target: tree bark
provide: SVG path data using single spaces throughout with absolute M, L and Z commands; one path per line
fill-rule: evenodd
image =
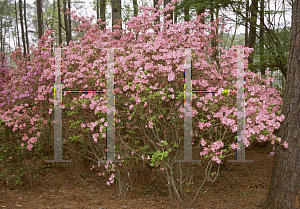
M 133 0 L 133 5 L 134 13 L 134 17 L 137 17 L 138 15 L 138 5 L 137 0 Z
M 178 15 L 178 11 L 177 8 L 178 2 L 175 3 L 174 17 L 174 24 L 177 24 Z
M 166 21 L 171 20 L 172 20 L 172 23 L 170 24 L 173 24 L 173 11 L 172 10 L 168 10 L 168 11 L 164 13 L 164 17 L 168 17 L 167 16 L 169 13 L 170 15 L 166 20 Z M 164 9 L 168 3 L 171 3 L 171 0 L 164 0 Z
M 256 36 L 257 19 L 258 7 L 258 0 L 252 0 L 252 2 L 250 8 L 251 13 L 250 26 L 249 40 L 248 45 L 249 48 L 255 48 Z M 253 63 L 253 55 L 255 54 L 250 54 L 248 60 L 249 68 L 252 72 L 256 72 L 250 65 L 254 64 Z
M 200 14 L 205 13 L 205 8 L 200 8 L 202 9 L 196 10 L 197 15 L 202 15 Z M 203 18 L 201 18 L 200 22 L 203 24 L 205 24 L 205 19 Z
M 111 0 L 112 6 L 112 30 L 116 29 L 114 28 L 115 24 L 116 26 L 118 22 L 120 19 L 122 22 L 121 18 L 121 0 Z M 121 38 L 118 36 L 114 37 L 118 40 Z M 122 28 L 122 23 L 121 24 L 121 30 Z
M 187 21 L 188 23 L 189 19 L 189 4 L 185 4 L 184 9 L 184 21 Z M 189 29 L 185 29 L 185 33 L 188 34 L 189 34 Z
M 96 0 L 96 18 L 98 21 L 99 17 L 99 0 Z M 99 26 L 98 22 L 97 23 Z
M 63 11 L 64 19 L 64 23 L 65 27 L 66 37 L 67 46 L 69 46 L 69 37 L 68 22 L 68 18 L 66 13 L 65 15 L 66 9 L 66 0 L 63 0 L 63 9 L 64 13 Z
M 154 9 L 155 7 L 157 12 L 158 9 L 159 11 L 158 7 L 159 5 L 158 4 L 158 0 L 153 0 Z M 154 24 L 154 25 L 159 24 L 160 24 L 160 17 L 159 16 L 155 19 Z M 153 30 L 157 32 L 161 29 L 157 28 L 155 29 Z M 157 5 L 157 9 L 156 7 Z
M 259 41 L 260 53 L 260 66 L 261 74 L 264 78 L 265 76 L 265 70 L 266 70 L 264 62 L 264 56 L 263 58 L 264 52 L 264 21 L 264 6 L 265 2 L 264 0 L 260 0 L 260 31 L 260 37 Z
M 3 22 L 1 18 L 1 27 L 0 40 L 0 45 L 1 43 L 0 48 L 0 52 L 1 52 L 5 51 L 3 49 L 3 42 L 4 44 L 3 37 L 3 30 L 2 32 L 3 28 Z
M 104 0 L 99 0 L 101 1 L 100 4 L 100 18 L 102 22 L 106 22 L 106 14 L 105 16 L 106 8 L 106 1 Z M 101 24 L 101 30 L 104 30 L 106 26 L 105 24 Z
M 25 30 L 26 43 L 27 47 L 27 53 L 29 53 L 29 47 L 28 32 L 27 24 L 26 11 L 26 0 L 24 0 L 24 16 Z
M 37 13 L 38 25 L 38 29 L 39 39 L 41 39 L 43 33 L 42 20 L 42 6 L 41 2 L 42 4 L 41 0 L 37 0 Z
M 19 32 L 18 27 L 18 20 L 17 15 L 18 11 L 17 13 L 17 7 L 16 0 L 15 1 L 15 7 L 16 21 L 16 28 L 17 34 L 16 32 L 17 36 L 17 45 L 20 46 Z
M 53 2 L 53 9 L 52 18 L 54 18 L 55 10 L 55 0 Z M 51 48 L 51 55 L 54 51 L 54 48 L 53 50 L 54 46 L 52 41 Z M 51 23 L 51 30 L 53 30 L 53 20 Z M 53 32 L 51 35 L 52 39 L 53 37 Z
M 270 187 L 268 196 L 263 208 L 268 209 L 281 209 L 285 208 L 290 209 L 300 208 L 300 165 L 299 167 L 300 157 L 299 153 L 300 147 L 300 84 L 300 42 L 299 44 L 300 36 L 300 0 L 295 0 L 293 7 L 292 16 L 291 37 L 289 53 L 289 59 L 283 104 L 282 112 L 285 116 L 285 119 L 279 129 L 279 134 L 282 140 L 288 142 L 288 148 L 276 145 L 275 157 Z
M 72 39 L 72 34 L 71 19 L 71 2 L 70 1 L 72 0 L 68 0 L 68 6 L 70 13 L 69 15 L 68 13 L 68 19 L 69 23 L 68 21 L 69 29 L 68 27 L 69 35 L 69 41 L 73 40 Z
M 23 22 L 22 7 L 22 0 L 19 0 L 19 10 L 21 27 L 22 37 L 23 47 L 23 51 L 24 55 L 22 56 L 26 57 L 26 44 L 24 30 Z
M 57 0 L 58 15 L 58 21 L 59 35 L 59 45 L 63 44 L 62 43 L 62 36 L 61 25 L 61 21 L 60 6 L 60 0 Z
M 246 0 L 246 18 L 245 22 L 246 20 L 245 25 L 245 47 L 249 46 L 248 45 L 248 34 L 249 36 L 248 31 L 248 25 L 249 11 L 249 0 Z

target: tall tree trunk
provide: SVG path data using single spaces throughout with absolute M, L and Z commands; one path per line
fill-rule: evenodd
M 111 0 L 112 6 L 112 24 L 113 22 L 112 26 L 113 30 L 115 29 L 114 26 L 119 22 L 117 21 L 121 20 L 121 0 Z M 120 40 L 120 37 L 118 36 L 114 37 L 118 40 Z M 121 29 L 122 27 L 122 22 L 121 24 Z
M 29 53 L 29 47 L 28 32 L 27 24 L 26 11 L 26 0 L 24 0 L 24 16 L 25 30 L 26 43 L 27 47 L 27 53 Z
M 53 2 L 53 9 L 52 18 L 54 18 L 55 12 L 55 7 L 56 3 L 55 5 L 55 0 Z M 52 42 L 51 47 L 51 55 L 54 51 L 53 47 L 54 49 L 54 47 L 53 43 L 55 42 Z M 53 30 L 53 20 L 51 23 L 51 30 Z M 51 37 L 53 38 L 53 33 L 51 33 Z
M 64 13 L 63 11 L 64 19 L 64 23 L 65 27 L 66 37 L 67 46 L 69 46 L 69 36 L 68 25 L 68 21 L 67 14 L 65 14 L 66 10 L 66 0 L 63 0 L 63 9 Z
M 248 22 L 249 14 L 249 0 L 246 0 L 246 15 L 245 30 L 245 47 L 248 47 L 248 36 L 249 38 L 248 30 L 248 26 L 249 26 Z
M 300 46 L 299 42 L 300 38 L 300 0 L 295 0 L 292 13 L 291 37 L 289 53 L 289 60 L 287 74 L 282 111 L 282 114 L 285 115 L 285 119 L 279 129 L 279 134 L 282 140 L 288 142 L 288 148 L 276 145 L 275 157 L 270 187 L 268 196 L 263 208 L 268 209 L 293 209 L 300 208 L 300 168 L 299 164 L 300 160 L 300 156 L 299 152 L 300 148 L 300 72 Z
M 59 37 L 59 45 L 63 44 L 62 43 L 62 37 L 61 24 L 61 20 L 60 5 L 60 0 L 57 0 L 58 15 L 58 21 L 59 35 L 58 33 Z
M 37 0 L 37 13 L 38 25 L 38 29 L 39 39 L 41 39 L 43 33 L 42 20 L 42 4 L 41 0 Z
M 134 13 L 134 17 L 137 17 L 138 15 L 138 5 L 137 0 L 133 0 L 133 5 Z
M 186 1 L 185 3 L 187 4 L 185 4 L 184 9 L 184 21 L 187 21 L 188 23 L 189 19 L 189 3 L 188 5 Z M 189 29 L 187 29 L 189 28 L 185 29 L 185 33 L 188 34 L 189 34 Z
M 169 13 L 170 15 L 166 20 L 166 21 L 171 20 L 172 20 L 172 25 L 173 23 L 173 11 L 172 10 L 168 10 L 168 11 L 164 13 L 164 17 L 168 17 L 167 16 Z M 164 0 L 164 9 L 168 3 L 171 3 L 171 0 Z
M 69 41 L 73 40 L 72 39 L 72 34 L 71 19 L 71 2 L 70 1 L 72 0 L 68 0 L 68 8 L 70 12 L 70 14 L 68 14 L 68 23 L 69 29 L 68 27 L 69 35 Z
M 24 30 L 23 22 L 22 7 L 22 0 L 19 0 L 19 9 L 21 28 L 22 35 L 23 49 L 24 57 L 26 57 L 26 44 Z
M 174 17 L 174 24 L 177 24 L 178 14 L 178 9 L 177 8 L 178 2 L 175 3 Z
M 1 27 L 0 40 L 0 45 L 1 43 L 0 48 L 0 52 L 1 52 L 5 51 L 3 49 L 3 28 L 4 30 L 3 26 L 3 22 L 1 18 Z
M 155 11 L 159 10 L 158 7 L 159 7 L 158 2 L 158 0 L 153 0 L 153 4 L 154 6 L 153 7 L 157 9 Z M 160 17 L 159 16 L 155 18 L 157 19 L 154 20 L 154 25 L 159 24 L 160 24 Z M 155 28 L 154 31 L 158 32 L 159 30 L 160 32 L 160 28 Z
M 106 22 L 106 17 L 105 12 L 106 14 L 106 1 L 104 0 L 100 0 L 100 18 L 102 22 Z M 106 24 L 101 24 L 101 30 L 104 30 L 106 26 Z
M 18 20 L 17 16 L 18 12 L 17 11 L 17 7 L 16 0 L 15 1 L 15 7 L 16 21 L 16 28 L 17 34 L 16 32 L 17 36 L 17 45 L 20 46 L 19 32 L 18 27 Z
M 196 10 L 197 16 L 202 15 L 200 14 L 205 13 L 205 7 L 201 8 Z M 201 18 L 200 22 L 203 24 L 205 24 L 205 19 L 203 18 Z
M 249 40 L 248 45 L 249 48 L 255 48 L 256 36 L 257 21 L 258 5 L 258 0 L 252 0 L 252 2 L 250 8 L 251 13 L 250 26 Z M 253 59 L 254 53 L 251 53 L 248 60 L 249 68 L 252 72 L 256 72 L 256 69 L 255 69 L 249 65 L 252 65 L 253 63 Z
M 97 24 L 99 25 L 98 21 L 99 17 L 99 0 L 96 0 L 96 14 Z
M 264 0 L 260 0 L 260 31 L 260 38 L 259 42 L 260 52 L 260 68 L 261 74 L 264 78 L 265 76 L 265 69 L 266 71 L 265 65 L 264 56 L 263 58 L 264 52 L 264 6 L 265 2 Z

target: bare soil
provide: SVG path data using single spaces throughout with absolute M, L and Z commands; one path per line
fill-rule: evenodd
M 131 172 L 132 177 L 131 179 L 132 191 L 130 186 L 127 186 L 127 193 L 126 197 L 120 197 L 116 183 L 110 186 L 106 185 L 106 181 L 107 177 L 93 176 L 87 165 L 84 165 L 85 161 L 79 162 L 78 160 L 73 169 L 60 165 L 51 167 L 49 171 L 43 171 L 39 177 L 35 186 L 31 187 L 25 184 L 21 186 L 15 186 L 4 183 L 1 183 L 0 194 L 0 208 L 26 208 L 30 209 L 39 208 L 68 208 L 95 209 L 150 208 L 180 208 L 179 202 L 175 202 L 178 206 L 172 206 L 170 199 L 162 186 L 164 184 L 155 177 L 155 172 L 151 172 L 146 174 L 139 171 Z M 253 147 L 246 150 L 246 159 L 254 160 L 254 163 L 236 163 L 230 164 L 221 170 L 216 182 L 212 183 L 206 183 L 203 188 L 196 201 L 190 208 L 224 208 L 236 209 L 243 208 L 259 208 L 267 197 L 272 171 L 274 156 L 269 157 L 269 152 L 272 151 L 272 145 L 265 147 Z M 195 176 L 193 180 L 195 184 L 191 187 L 192 191 L 188 198 L 192 199 L 203 180 L 203 175 L 194 170 Z

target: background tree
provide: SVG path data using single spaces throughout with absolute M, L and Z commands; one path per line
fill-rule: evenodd
M 251 48 L 255 48 L 256 36 L 257 21 L 258 7 L 258 0 L 252 0 L 251 6 L 250 7 L 251 15 L 249 23 L 250 23 L 249 41 L 247 41 L 247 47 Z M 255 69 L 251 69 L 252 64 L 255 53 L 252 53 L 249 55 L 248 62 L 250 66 L 249 67 L 250 70 L 255 72 Z
M 24 58 L 26 54 L 26 46 L 25 35 L 23 23 L 22 7 L 22 0 L 19 0 L 19 12 L 20 18 L 21 28 L 22 38 L 23 46 Z
M 105 12 L 106 14 L 106 1 L 104 0 L 100 0 L 100 18 L 102 22 L 106 22 L 106 17 Z M 106 24 L 101 24 L 101 30 L 104 30 L 106 26 Z
M 138 15 L 138 5 L 137 0 L 133 0 L 133 5 L 134 13 L 134 17 L 137 17 Z
M 17 13 L 18 15 L 17 6 L 16 0 L 15 1 L 15 10 L 16 24 L 16 28 L 15 26 L 16 30 L 17 42 L 17 46 L 20 46 L 19 34 L 18 25 L 18 18 Z
M 26 45 L 27 47 L 27 53 L 29 53 L 29 47 L 28 32 L 27 22 L 26 13 L 26 0 L 24 0 L 24 16 L 25 30 Z
M 42 14 L 42 3 L 41 1 L 43 0 L 39 0 L 35 1 L 37 2 L 37 14 L 38 24 L 38 28 L 39 40 L 42 37 L 43 31 Z
M 287 73 L 287 78 L 285 87 L 285 91 L 282 110 L 282 114 L 286 117 L 279 129 L 279 134 L 284 142 L 285 139 L 288 143 L 288 148 L 286 149 L 281 146 L 276 145 L 275 157 L 271 182 L 267 199 L 264 205 L 264 208 L 273 209 L 279 209 L 286 208 L 291 209 L 300 207 L 300 168 L 299 164 L 300 158 L 299 152 L 300 146 L 300 106 L 298 105 L 300 102 L 300 59 L 299 61 L 300 53 L 300 47 L 299 43 L 300 39 L 300 32 L 299 34 L 300 26 L 300 0 L 295 0 L 293 7 L 291 37 L 289 55 L 289 61 Z
M 61 25 L 62 27 L 61 23 L 61 19 L 60 6 L 60 0 L 57 0 L 58 15 L 58 30 L 59 30 L 58 34 L 59 40 L 59 45 L 63 44 L 62 43 L 62 34 Z
M 166 18 L 169 13 L 171 15 L 165 20 L 172 20 L 172 24 L 173 22 L 173 12 L 174 11 L 170 10 L 166 12 L 165 11 L 164 15 Z M 172 2 L 170 1 L 172 0 L 164 0 L 164 6 L 165 8 L 167 4 Z
M 117 22 L 121 20 L 122 22 L 121 15 L 121 0 L 111 0 L 112 12 L 112 30 L 114 30 L 114 26 L 118 23 Z M 117 36 L 116 39 L 120 39 L 121 38 Z M 121 28 L 119 29 L 122 29 L 122 25 L 121 23 Z

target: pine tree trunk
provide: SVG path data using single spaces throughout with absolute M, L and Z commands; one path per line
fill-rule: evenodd
M 117 21 L 121 20 L 121 0 L 111 0 L 112 6 L 112 24 L 113 22 L 112 27 L 113 32 L 115 28 L 113 27 L 119 22 Z M 114 37 L 118 40 L 121 38 L 118 36 Z M 122 24 L 121 22 L 121 28 L 119 29 L 122 29 Z
M 261 74 L 264 78 L 265 76 L 265 64 L 263 55 L 264 53 L 264 22 L 264 5 L 265 1 L 264 0 L 260 0 L 260 7 L 261 5 L 260 12 L 260 38 L 259 42 L 260 52 L 260 66 Z
M 160 17 L 159 16 L 155 19 L 154 23 L 154 27 L 155 25 L 160 23 Z M 158 7 L 158 0 L 153 0 L 154 9 L 155 7 L 156 9 L 157 12 L 158 8 L 156 8 L 157 5 Z M 160 28 L 155 28 L 154 31 L 158 32 L 159 30 L 160 32 Z
M 71 2 L 70 1 L 72 0 L 68 0 L 68 6 L 70 13 L 68 16 L 68 23 L 69 29 L 68 27 L 69 35 L 69 41 L 73 40 L 72 39 L 72 34 L 71 19 Z
M 61 25 L 61 21 L 60 6 L 60 0 L 57 0 L 58 15 L 58 21 L 59 35 L 59 45 L 63 44 L 62 43 L 62 36 Z
M 172 10 L 168 10 L 168 11 L 164 13 L 164 15 L 166 18 L 169 13 L 170 15 L 171 16 L 167 18 L 166 21 L 171 20 L 172 20 L 172 24 L 173 22 L 173 11 Z M 164 6 L 165 8 L 167 4 L 172 2 L 170 1 L 172 0 L 164 0 Z
M 19 9 L 21 28 L 22 35 L 23 49 L 24 57 L 26 57 L 26 44 L 24 30 L 23 22 L 22 7 L 22 0 L 19 0 Z
M 20 46 L 19 32 L 18 28 L 18 24 L 17 11 L 17 7 L 16 0 L 15 1 L 15 8 L 16 20 L 16 24 L 17 38 L 17 45 Z
M 294 0 L 292 15 L 291 38 L 289 54 L 289 61 L 287 73 L 287 81 L 286 79 L 284 98 L 282 112 L 285 116 L 285 118 L 279 130 L 279 135 L 281 136 L 282 142 L 287 141 L 288 143 L 288 148 L 284 148 L 283 146 L 276 146 L 275 158 L 273 167 L 273 171 L 268 196 L 263 208 L 268 209 L 293 209 L 300 208 L 300 168 L 299 164 L 300 160 L 300 156 L 299 152 L 300 148 L 300 72 L 300 46 L 299 42 L 300 38 L 300 0 Z
M 249 36 L 248 31 L 248 27 L 249 23 L 248 25 L 249 11 L 249 0 L 246 0 L 246 16 L 245 31 L 245 47 L 248 47 L 248 34 Z
M 41 0 L 37 0 L 37 11 L 38 27 L 39 39 L 41 39 L 43 33 L 42 22 L 42 7 Z
M 65 14 L 66 10 L 66 0 L 63 0 L 63 9 L 64 13 L 63 11 L 64 19 L 65 30 L 66 36 L 66 40 L 68 46 L 69 44 L 69 36 L 68 25 L 68 21 L 67 14 Z
M 27 47 L 27 53 L 29 53 L 29 47 L 28 32 L 27 24 L 26 11 L 26 0 L 24 0 L 24 16 L 25 30 L 26 43 Z
M 104 0 L 99 0 L 101 1 L 100 4 L 100 18 L 102 22 L 106 22 L 106 15 L 105 17 L 106 9 L 106 1 Z M 101 24 L 101 30 L 104 30 L 106 26 L 105 24 Z
M 138 15 L 138 5 L 137 0 L 133 0 L 133 5 L 134 13 L 134 17 L 137 17 Z
M 258 7 L 258 0 L 252 0 L 252 2 L 250 8 L 251 14 L 251 18 L 249 22 L 250 22 L 250 29 L 249 38 L 248 47 L 253 48 L 255 48 L 256 36 L 257 19 Z M 249 66 L 253 64 L 253 59 L 254 53 L 252 53 L 251 55 L 250 53 L 248 60 L 249 68 L 252 72 L 256 72 L 256 70 Z

